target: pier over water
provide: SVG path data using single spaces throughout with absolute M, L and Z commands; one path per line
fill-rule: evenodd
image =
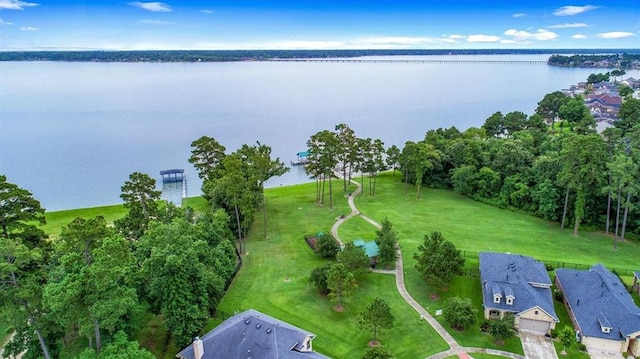
M 265 61 L 274 62 L 304 62 L 337 63 L 402 63 L 425 64 L 496 64 L 525 65 L 543 65 L 549 63 L 544 60 L 484 60 L 462 59 L 458 60 L 454 59 L 368 59 L 346 58 L 308 58 L 306 59 L 271 59 Z

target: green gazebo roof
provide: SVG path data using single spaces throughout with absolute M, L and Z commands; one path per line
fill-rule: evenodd
M 378 246 L 375 241 L 370 241 L 366 242 L 362 239 L 358 239 L 353 241 L 353 244 L 357 247 L 363 247 L 365 250 L 366 255 L 371 258 L 379 255 L 379 250 Z

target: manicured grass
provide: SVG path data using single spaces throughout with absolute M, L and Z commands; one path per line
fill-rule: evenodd
M 108 224 L 112 223 L 116 220 L 125 216 L 128 210 L 122 205 L 113 205 L 109 206 L 105 206 L 77 209 L 49 212 L 45 212 L 46 224 L 40 227 L 52 238 L 59 237 L 62 227 L 67 225 L 77 217 L 88 219 L 98 216 L 103 216 Z M 183 202 L 183 207 L 191 207 L 196 211 L 203 212 L 209 209 L 209 205 L 205 199 L 201 197 L 195 197 L 185 198 Z
M 451 241 L 460 249 L 470 251 L 493 251 L 517 253 L 530 256 L 540 260 L 578 263 L 588 265 L 600 263 L 610 267 L 636 269 L 640 246 L 632 242 L 620 243 L 617 251 L 612 250 L 612 239 L 602 234 L 582 231 L 577 237 L 573 236 L 572 229 L 560 230 L 558 225 L 526 214 L 490 206 L 474 201 L 450 191 L 426 188 L 422 190 L 421 200 L 415 200 L 415 188 L 411 187 L 406 196 L 399 175 L 393 176 L 386 174 L 379 177 L 376 197 L 357 197 L 356 202 L 359 211 L 379 222 L 387 216 L 399 234 L 400 244 L 406 252 L 405 258 L 411 256 L 425 235 L 433 231 L 440 231 L 446 239 Z
M 520 212 L 497 208 L 474 201 L 450 191 L 424 188 L 420 200 L 415 200 L 415 187 L 409 186 L 407 195 L 398 175 L 385 174 L 379 177 L 376 197 L 360 196 L 355 201 L 360 211 L 378 222 L 385 218 L 389 219 L 398 233 L 399 243 L 403 253 L 406 286 L 413 297 L 433 314 L 443 299 L 454 295 L 471 298 L 477 308 L 482 309 L 479 278 L 459 277 L 454 280 L 448 292 L 442 292 L 428 286 L 421 280 L 416 270 L 413 256 L 425 235 L 438 230 L 459 249 L 472 252 L 489 251 L 518 253 L 542 260 L 564 262 L 568 257 L 570 262 L 590 265 L 601 263 L 611 267 L 634 269 L 640 252 L 640 247 L 632 242 L 622 243 L 617 251 L 612 250 L 611 238 L 597 233 L 581 232 L 579 236 L 573 236 L 571 229 L 560 230 L 557 223 L 551 223 Z M 522 347 L 518 344 L 507 342 L 504 347 L 498 348 L 477 328 L 470 328 L 462 332 L 448 330 L 463 346 L 489 347 L 522 353 Z M 341 232 L 357 235 L 364 232 L 358 224 L 352 226 L 347 222 Z M 467 258 L 466 268 L 478 268 L 478 259 Z M 432 301 L 428 295 L 438 292 L 442 298 L 437 302 Z M 441 317 L 436 318 L 442 322 Z
M 126 215 L 127 209 L 122 205 L 113 205 L 109 206 L 95 207 L 88 208 L 49 212 L 45 212 L 46 224 L 41 227 L 52 239 L 58 237 L 61 232 L 62 227 L 67 225 L 76 218 L 79 217 L 87 219 L 96 217 L 97 216 L 103 216 L 108 224 Z
M 497 345 L 492 337 L 488 334 L 481 331 L 480 326 L 484 320 L 482 309 L 482 298 L 480 281 L 479 277 L 463 276 L 456 276 L 446 291 L 438 290 L 421 282 L 422 289 L 418 291 L 418 295 L 423 299 L 421 303 L 442 326 L 463 346 L 471 347 L 490 348 L 497 349 L 520 354 L 524 354 L 521 343 L 518 337 L 514 336 L 506 340 L 503 345 Z M 444 301 L 449 297 L 458 297 L 471 299 L 473 307 L 478 309 L 476 316 L 476 325 L 466 328 L 462 331 L 458 331 L 454 329 L 445 321 L 443 316 L 436 316 L 436 310 L 442 309 Z M 440 298 L 435 300 L 428 297 L 433 293 L 438 293 Z
M 345 312 L 335 312 L 331 303 L 307 283 L 310 271 L 326 261 L 313 254 L 302 235 L 323 231 L 328 233 L 337 218 L 350 212 L 340 182 L 334 181 L 334 209 L 315 204 L 315 183 L 266 190 L 268 221 L 268 240 L 263 238 L 263 221 L 261 213 L 256 215 L 256 220 L 247 240 L 247 253 L 243 258 L 244 264 L 218 308 L 228 313 L 253 308 L 317 334 L 313 349 L 332 357 L 361 357 L 372 334 L 358 327 L 358 315 L 375 296 L 381 296 L 389 302 L 396 317 L 396 327 L 379 335 L 379 340 L 399 358 L 424 357 L 447 349 L 447 345 L 402 299 L 397 292 L 393 276 L 369 273 L 361 276 L 356 293 L 345 301 Z M 387 216 L 397 232 L 404 259 L 405 282 L 411 295 L 434 315 L 446 298 L 453 296 L 469 297 L 480 312 L 481 300 L 479 277 L 456 277 L 447 291 L 439 291 L 424 284 L 414 267 L 413 255 L 425 234 L 438 230 L 461 250 L 510 252 L 528 255 L 540 260 L 561 262 L 565 260 L 586 265 L 601 263 L 611 267 L 636 269 L 636 259 L 640 254 L 640 247 L 633 243 L 620 243 L 617 251 L 612 250 L 611 238 L 595 233 L 583 232 L 576 238 L 570 230 L 561 231 L 558 225 L 522 213 L 500 209 L 479 203 L 445 190 L 423 189 L 421 199 L 415 200 L 415 188 L 410 186 L 406 195 L 399 175 L 384 174 L 378 178 L 376 196 L 361 195 L 356 200 L 358 209 L 378 222 Z M 101 214 L 110 222 L 124 215 L 126 210 L 120 205 L 47 213 L 46 233 L 57 237 L 61 228 L 76 217 L 91 218 Z M 479 330 L 482 314 L 478 313 L 478 324 L 461 332 L 448 329 L 461 345 L 494 348 L 523 354 L 518 338 L 509 339 L 504 346 L 496 346 L 490 337 Z M 360 238 L 370 240 L 375 238 L 375 227 L 356 216 L 340 227 L 339 234 L 344 241 Z M 189 198 L 184 204 L 198 210 L 208 209 L 207 202 L 200 198 Z M 478 268 L 477 258 L 467 258 L 466 268 Z M 181 348 L 170 347 L 162 354 L 169 358 Z M 435 301 L 428 297 L 436 291 L 442 297 Z M 473 354 L 477 358 L 498 358 L 494 356 Z M 207 331 L 218 323 L 215 319 L 207 327 Z M 436 318 L 447 328 L 441 317 Z
M 208 211 L 210 208 L 210 204 L 201 196 L 197 196 L 199 197 L 192 197 L 184 198 L 182 203 L 182 207 L 184 208 L 189 207 L 193 208 L 195 211 L 202 212 Z
M 254 229 L 250 234 L 243 266 L 220 304 L 219 309 L 229 313 L 253 308 L 309 331 L 317 335 L 313 345 L 315 350 L 334 358 L 357 358 L 362 356 L 371 337 L 371 333 L 358 327 L 358 314 L 377 296 L 385 298 L 389 303 L 396 318 L 396 327 L 381 334 L 378 339 L 399 358 L 411 358 L 424 357 L 447 349 L 446 344 L 432 328 L 420 320 L 419 315 L 404 302 L 396 290 L 394 276 L 366 272 L 358 278 L 358 286 L 353 295 L 346 300 L 344 313 L 333 311 L 333 304 L 307 283 L 311 270 L 326 262 L 313 253 L 304 240 L 303 235 L 320 231 L 328 232 L 338 216 L 350 213 L 341 189 L 335 190 L 335 206 L 333 210 L 315 204 L 315 183 L 297 186 L 276 188 L 267 191 L 267 203 L 269 234 L 267 240 L 262 239 L 262 217 L 257 215 Z

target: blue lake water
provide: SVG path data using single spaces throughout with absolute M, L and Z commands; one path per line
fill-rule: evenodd
M 204 135 L 216 138 L 230 152 L 245 144 L 263 143 L 272 147 L 272 153 L 288 164 L 298 151 L 306 150 L 306 141 L 313 134 L 341 123 L 348 123 L 359 137 L 381 138 L 387 147 L 394 144 L 400 147 L 408 140 L 420 140 L 428 129 L 455 126 L 461 129 L 481 125 L 494 112 L 522 111 L 530 115 L 545 94 L 585 80 L 589 74 L 600 70 L 555 68 L 546 65 L 378 63 L 287 63 L 259 62 L 217 63 L 100 63 L 0 62 L 0 174 L 6 175 L 9 181 L 31 191 L 48 211 L 120 203 L 120 188 L 134 170 L 147 173 L 157 179 L 159 189 L 162 185 L 159 171 L 172 168 L 184 168 L 188 179 L 188 196 L 199 195 L 201 184 L 193 167 L 187 162 L 192 141 Z M 455 56 L 455 59 L 501 60 L 546 60 L 548 55 L 483 55 L 479 56 Z M 269 187 L 308 181 L 301 167 L 294 167 L 286 176 L 270 180 Z M 178 200 L 180 189 L 166 192 L 166 198 Z M 640 77 L 639 71 L 630 72 L 626 76 Z

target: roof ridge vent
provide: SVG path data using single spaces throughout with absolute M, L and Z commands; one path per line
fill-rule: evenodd
M 261 326 L 261 324 L 259 323 L 257 324 L 256 325 L 256 329 L 259 329 Z

